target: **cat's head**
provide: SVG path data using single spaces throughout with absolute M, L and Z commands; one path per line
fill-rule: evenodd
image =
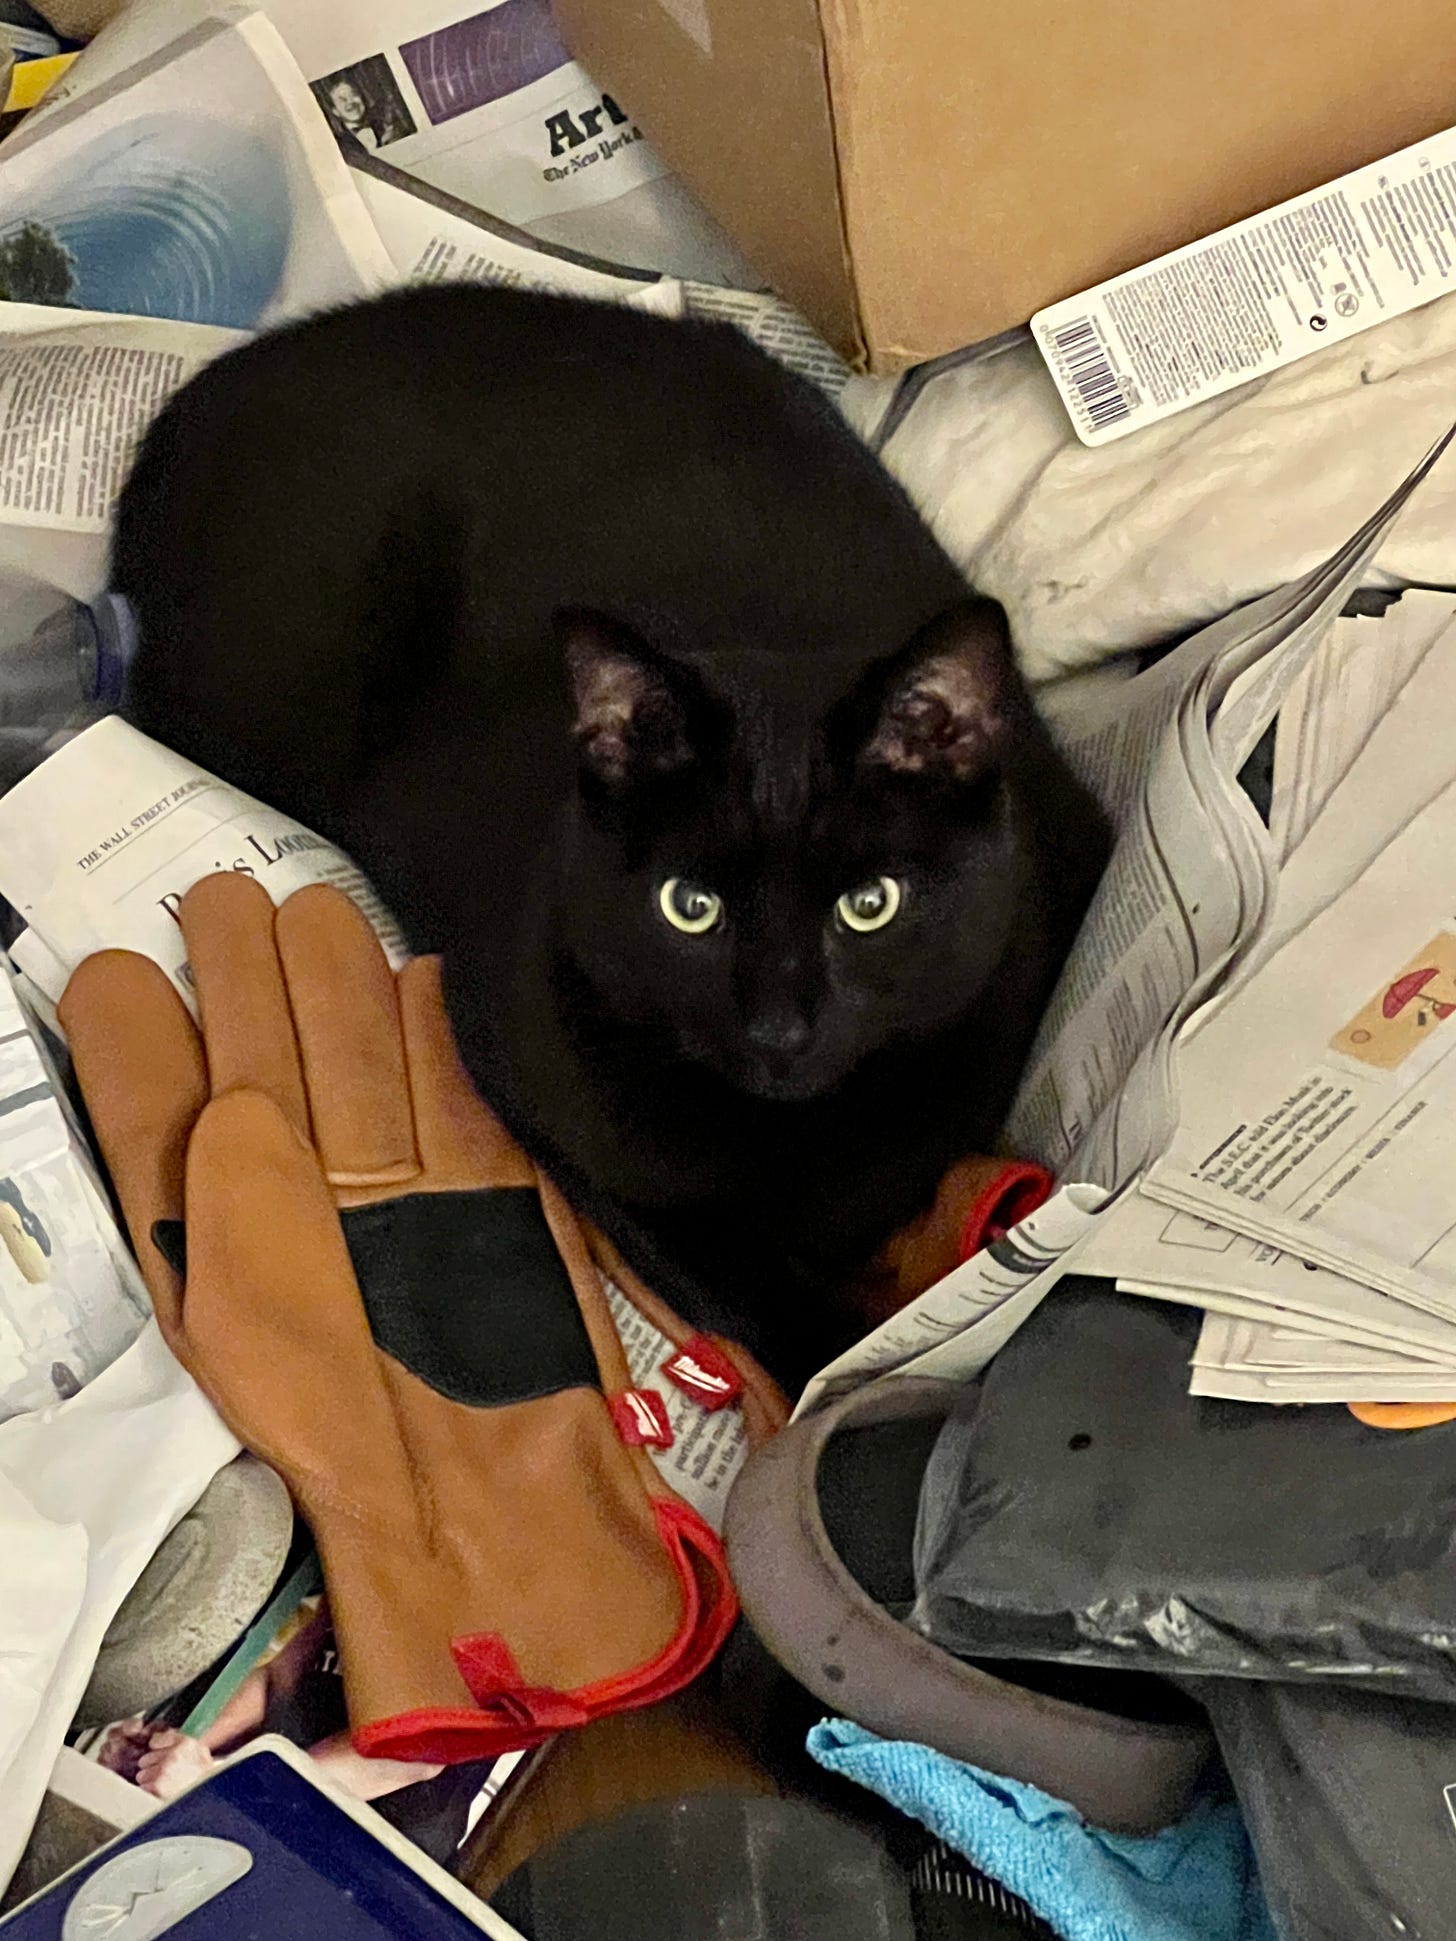
M 1005 770 L 1024 696 L 1011 662 L 1003 614 L 993 602 L 968 600 L 867 668 L 809 654 L 718 654 L 707 660 L 662 651 L 638 630 L 600 614 L 574 610 L 557 619 L 573 702 L 579 797 L 564 865 L 558 936 L 610 1019 L 656 1028 L 668 1051 L 708 1067 L 757 1097 L 801 1101 L 829 1091 L 879 1048 L 934 1034 L 966 1010 L 1005 953 L 1025 879 L 1024 844 Z

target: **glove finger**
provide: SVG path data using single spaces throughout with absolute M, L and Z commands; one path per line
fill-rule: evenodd
M 275 932 L 306 1081 L 314 1144 L 330 1183 L 348 1188 L 400 1183 L 417 1178 L 419 1169 L 395 980 L 380 945 L 358 907 L 340 891 L 320 884 L 293 893 L 277 912 Z
M 536 1173 L 523 1152 L 479 1097 L 461 1063 L 443 1000 L 439 957 L 416 958 L 398 975 L 397 984 L 412 1098 L 415 1130 L 428 1186 L 435 1190 L 454 1190 L 480 1185 L 511 1187 L 536 1185 Z
M 311 1508 L 330 1500 L 390 1521 L 403 1544 L 416 1513 L 406 1456 L 335 1208 L 314 1154 L 270 1097 L 241 1088 L 212 1101 L 202 1113 L 189 1145 L 186 1172 L 188 1252 L 188 1364 L 235 1431 L 305 1493 Z
M 198 995 L 212 1096 L 243 1086 L 272 1098 L 302 1137 L 309 1136 L 308 1109 L 295 1034 L 274 936 L 275 909 L 266 891 L 251 877 L 223 872 L 202 879 L 183 896 L 179 916 Z
M 109 949 L 86 958 L 71 977 L 57 1009 L 79 1082 L 120 1201 L 138 1260 L 164 1334 L 174 1342 L 181 1325 L 182 1281 L 154 1243 L 156 1223 L 182 1218 L 187 1141 L 208 1098 L 208 1075 L 201 1039 L 175 987 L 154 962 L 134 953 Z

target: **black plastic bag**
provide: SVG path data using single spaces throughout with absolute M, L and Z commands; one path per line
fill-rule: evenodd
M 1194 1312 L 1114 1292 L 1106 1283 L 1071 1279 L 1055 1291 L 967 1394 L 940 1434 L 921 1485 L 912 1625 L 960 1657 L 1015 1656 L 1161 1672 L 1283 1680 L 1326 1680 L 1435 1700 L 1456 1701 L 1456 1423 L 1405 1434 L 1367 1429 L 1341 1407 L 1262 1407 L 1189 1397 L 1187 1364 L 1200 1320 Z

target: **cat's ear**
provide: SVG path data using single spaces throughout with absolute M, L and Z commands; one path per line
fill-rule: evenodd
M 997 770 L 1009 741 L 1017 687 L 1005 617 L 997 602 L 975 598 L 931 621 L 873 677 L 873 691 L 859 713 L 863 732 L 857 761 L 863 772 L 959 785 L 975 784 Z
M 655 777 L 664 777 L 687 765 L 693 758 L 683 674 L 666 663 L 631 628 L 604 615 L 584 609 L 566 609 L 556 615 L 555 627 L 570 681 L 574 712 L 572 731 L 585 771 L 610 790 L 619 791 Z

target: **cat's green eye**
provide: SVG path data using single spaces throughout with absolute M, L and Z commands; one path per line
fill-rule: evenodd
M 859 934 L 880 930 L 893 920 L 901 906 L 902 890 L 897 878 L 881 876 L 873 881 L 862 885 L 840 897 L 836 905 L 836 916 L 847 928 Z
M 679 931 L 694 936 L 708 933 L 720 922 L 723 912 L 723 900 L 711 890 L 680 877 L 671 877 L 664 881 L 659 892 L 659 906 L 665 919 Z

